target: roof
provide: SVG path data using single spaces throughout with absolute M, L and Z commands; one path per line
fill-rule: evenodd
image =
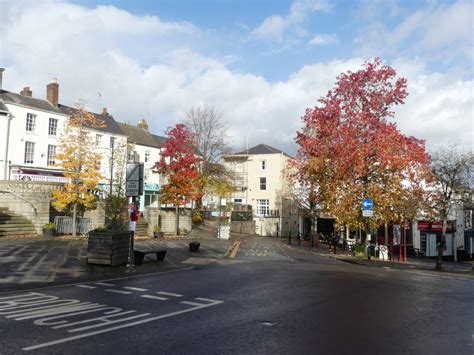
M 59 107 L 57 107 L 50 103 L 49 101 L 35 98 L 21 95 L 4 90 L 0 90 L 0 102 L 7 103 L 16 104 L 24 106 L 30 107 L 41 110 L 48 111 L 56 113 L 62 113 Z
M 151 135 L 155 141 L 156 141 L 160 148 L 161 148 L 166 144 L 167 138 L 162 136 L 154 135 L 156 134 L 151 134 Z
M 97 114 L 91 112 L 97 119 L 102 121 L 105 127 L 90 127 L 95 130 L 115 134 L 120 135 L 124 135 L 118 124 L 114 119 L 112 115 L 106 114 Z M 72 116 L 78 112 L 79 110 L 75 108 L 59 104 L 58 107 L 62 113 L 67 115 Z
M 118 123 L 121 130 L 127 137 L 129 142 L 136 144 L 152 147 L 159 148 L 161 147 L 151 134 L 146 130 L 140 127 L 124 123 Z
M 287 156 L 290 157 L 288 154 L 280 150 L 265 144 L 260 144 L 258 145 L 241 152 L 236 153 L 233 155 L 251 155 L 270 154 L 282 154 Z
M 4 112 L 8 113 L 9 111 L 7 107 L 6 108 L 5 104 L 0 101 L 0 112 Z

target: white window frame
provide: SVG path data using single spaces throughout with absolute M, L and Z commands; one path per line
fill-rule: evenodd
M 267 167 L 266 160 L 260 160 L 260 171 L 265 171 Z
M 110 138 L 110 148 L 113 149 L 115 145 L 115 137 L 113 136 L 111 137 Z
M 47 165 L 50 166 L 54 165 L 55 164 L 56 146 L 54 145 L 48 145 L 47 158 Z
M 104 136 L 100 134 L 96 134 L 96 138 L 95 143 L 96 141 L 96 147 L 101 147 L 102 141 L 102 137 Z
M 26 132 L 34 133 L 36 129 L 36 115 L 31 113 L 27 113 L 26 120 Z
M 146 150 L 144 156 L 144 162 L 146 163 L 150 161 L 150 157 L 151 153 L 149 150 Z
M 25 142 L 24 163 L 27 164 L 33 164 L 34 162 L 34 152 L 35 144 L 34 142 L 26 141 Z
M 58 120 L 58 119 L 49 117 L 51 118 L 49 118 L 48 132 L 48 136 L 57 136 Z
M 259 190 L 262 191 L 266 191 L 267 189 L 267 184 L 266 177 L 259 177 Z M 263 178 L 263 183 L 262 181 Z M 263 189 L 262 187 L 263 185 Z
M 257 199 L 256 202 L 256 215 L 259 216 L 268 216 L 269 214 L 269 199 Z

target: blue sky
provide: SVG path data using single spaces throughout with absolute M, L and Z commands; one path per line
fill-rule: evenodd
M 4 88 L 19 92 L 23 85 L 30 85 L 40 98 L 51 77 L 57 77 L 61 87 L 60 101 L 70 105 L 80 97 L 85 97 L 92 110 L 98 111 L 105 105 L 118 121 L 135 123 L 141 118 L 147 119 L 153 131 L 158 134 L 185 117 L 190 108 L 205 105 L 216 107 L 229 126 L 229 140 L 237 150 L 247 141 L 251 144 L 266 143 L 292 153 L 296 150 L 294 137 L 306 108 L 316 105 L 317 99 L 330 89 L 341 72 L 358 69 L 364 61 L 378 56 L 408 79 L 409 96 L 405 105 L 397 109 L 396 122 L 404 133 L 424 139 L 431 150 L 454 142 L 469 150 L 473 145 L 474 4 L 469 0 L 438 1 L 356 0 L 221 1 L 199 0 L 162 1 L 20 0 L 3 0 L 0 4 L 0 66 L 6 67 Z

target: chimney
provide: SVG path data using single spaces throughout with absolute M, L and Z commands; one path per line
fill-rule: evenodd
M 50 84 L 47 85 L 47 99 L 52 105 L 57 106 L 58 104 L 59 86 L 56 78 L 53 78 Z
M 0 90 L 2 90 L 2 85 L 3 73 L 5 69 L 4 68 L 0 68 Z
M 101 116 L 102 115 L 108 115 L 108 112 L 106 107 L 105 106 L 102 110 Z
M 23 96 L 30 97 L 32 97 L 32 91 L 31 91 L 29 86 L 25 86 L 21 92 L 20 90 L 20 94 Z
M 148 125 L 145 119 L 141 119 L 140 121 L 139 119 L 137 126 L 147 131 L 148 131 Z

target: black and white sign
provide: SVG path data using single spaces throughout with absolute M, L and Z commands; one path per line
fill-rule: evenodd
M 143 163 L 127 163 L 126 180 L 126 197 L 137 197 L 143 195 L 143 183 L 144 167 Z
M 373 217 L 373 210 L 369 209 L 371 210 L 367 209 L 363 209 L 362 212 L 362 216 L 365 217 Z

